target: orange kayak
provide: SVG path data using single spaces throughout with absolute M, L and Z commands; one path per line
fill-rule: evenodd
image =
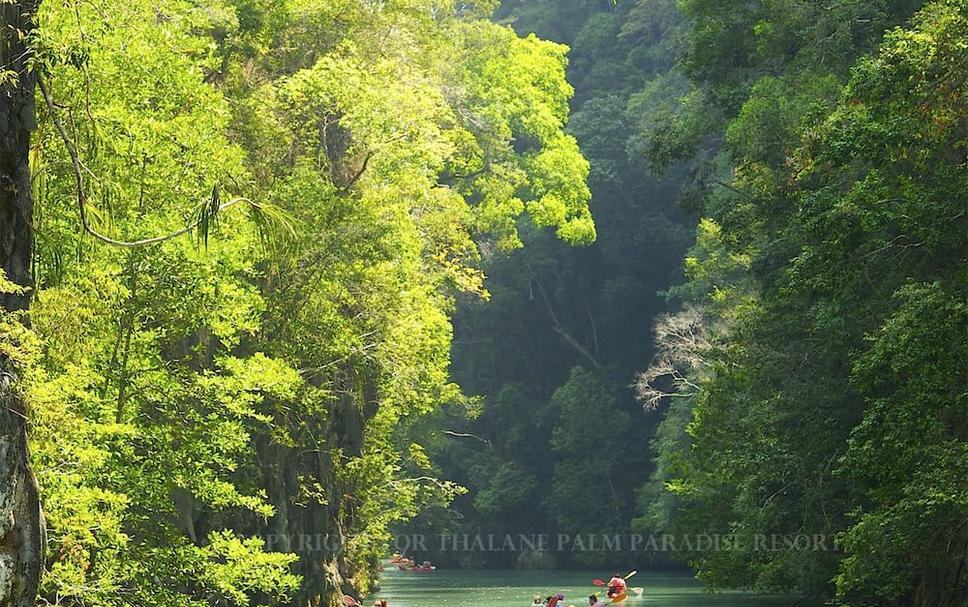
M 617 604 L 623 603 L 627 600 L 628 596 L 627 591 L 622 591 L 622 592 L 611 597 L 611 604 Z

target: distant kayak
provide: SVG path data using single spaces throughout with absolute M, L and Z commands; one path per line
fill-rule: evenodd
M 397 569 L 402 572 L 417 573 L 429 573 L 436 570 L 436 566 L 428 565 L 413 565 L 406 561 L 402 561 L 397 565 Z

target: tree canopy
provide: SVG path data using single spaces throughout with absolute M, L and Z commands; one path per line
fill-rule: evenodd
M 33 73 L 39 78 L 37 128 L 30 150 L 36 239 L 29 329 L 10 313 L 3 316 L 0 350 L 18 365 L 29 410 L 32 459 L 45 507 L 49 547 L 40 596 L 50 604 L 118 605 L 333 604 L 346 590 L 366 591 L 393 524 L 429 503 L 446 503 L 459 489 L 438 479 L 420 448 L 398 430 L 406 421 L 463 398 L 448 374 L 454 300 L 459 295 L 487 299 L 480 262 L 483 250 L 518 248 L 523 218 L 574 245 L 594 242 L 585 159 L 564 129 L 572 89 L 565 79 L 566 48 L 487 21 L 491 5 L 432 0 L 399 2 L 218 0 L 153 2 L 147 0 L 44 1 L 31 35 Z M 4 293 L 21 288 L 5 280 Z
M 602 551 L 415 551 L 445 568 L 688 568 L 711 590 L 741 588 L 850 607 L 961 607 L 968 599 L 968 3 L 964 0 L 718 0 L 0 0 L 0 520 L 0 606 L 189 607 L 288 605 L 334 607 L 377 588 L 380 565 L 397 533 L 542 534 L 729 538 L 727 546 L 677 542 L 676 551 L 636 551 L 627 543 Z

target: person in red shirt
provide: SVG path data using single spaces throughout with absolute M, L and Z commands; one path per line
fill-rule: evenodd
M 620 603 L 626 600 L 627 596 L 627 583 L 625 579 L 616 574 L 615 573 L 609 582 L 607 587 L 606 596 L 611 599 L 611 603 Z

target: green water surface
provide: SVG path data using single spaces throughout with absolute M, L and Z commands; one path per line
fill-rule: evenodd
M 371 606 L 374 598 L 387 599 L 389 607 L 430 607 L 438 605 L 453 607 L 528 607 L 536 595 L 546 596 L 557 591 L 564 592 L 565 599 L 564 606 L 588 607 L 588 595 L 597 590 L 590 582 L 596 578 L 608 578 L 604 572 L 498 571 L 437 571 L 430 573 L 407 573 L 388 569 L 381 577 L 382 589 L 365 604 Z M 625 607 L 653 606 L 686 607 L 788 607 L 796 601 L 791 597 L 757 596 L 739 592 L 712 594 L 704 593 L 702 585 L 687 575 L 641 572 L 628 581 L 630 586 L 640 586 L 646 589 L 642 599 L 631 598 L 624 603 Z

